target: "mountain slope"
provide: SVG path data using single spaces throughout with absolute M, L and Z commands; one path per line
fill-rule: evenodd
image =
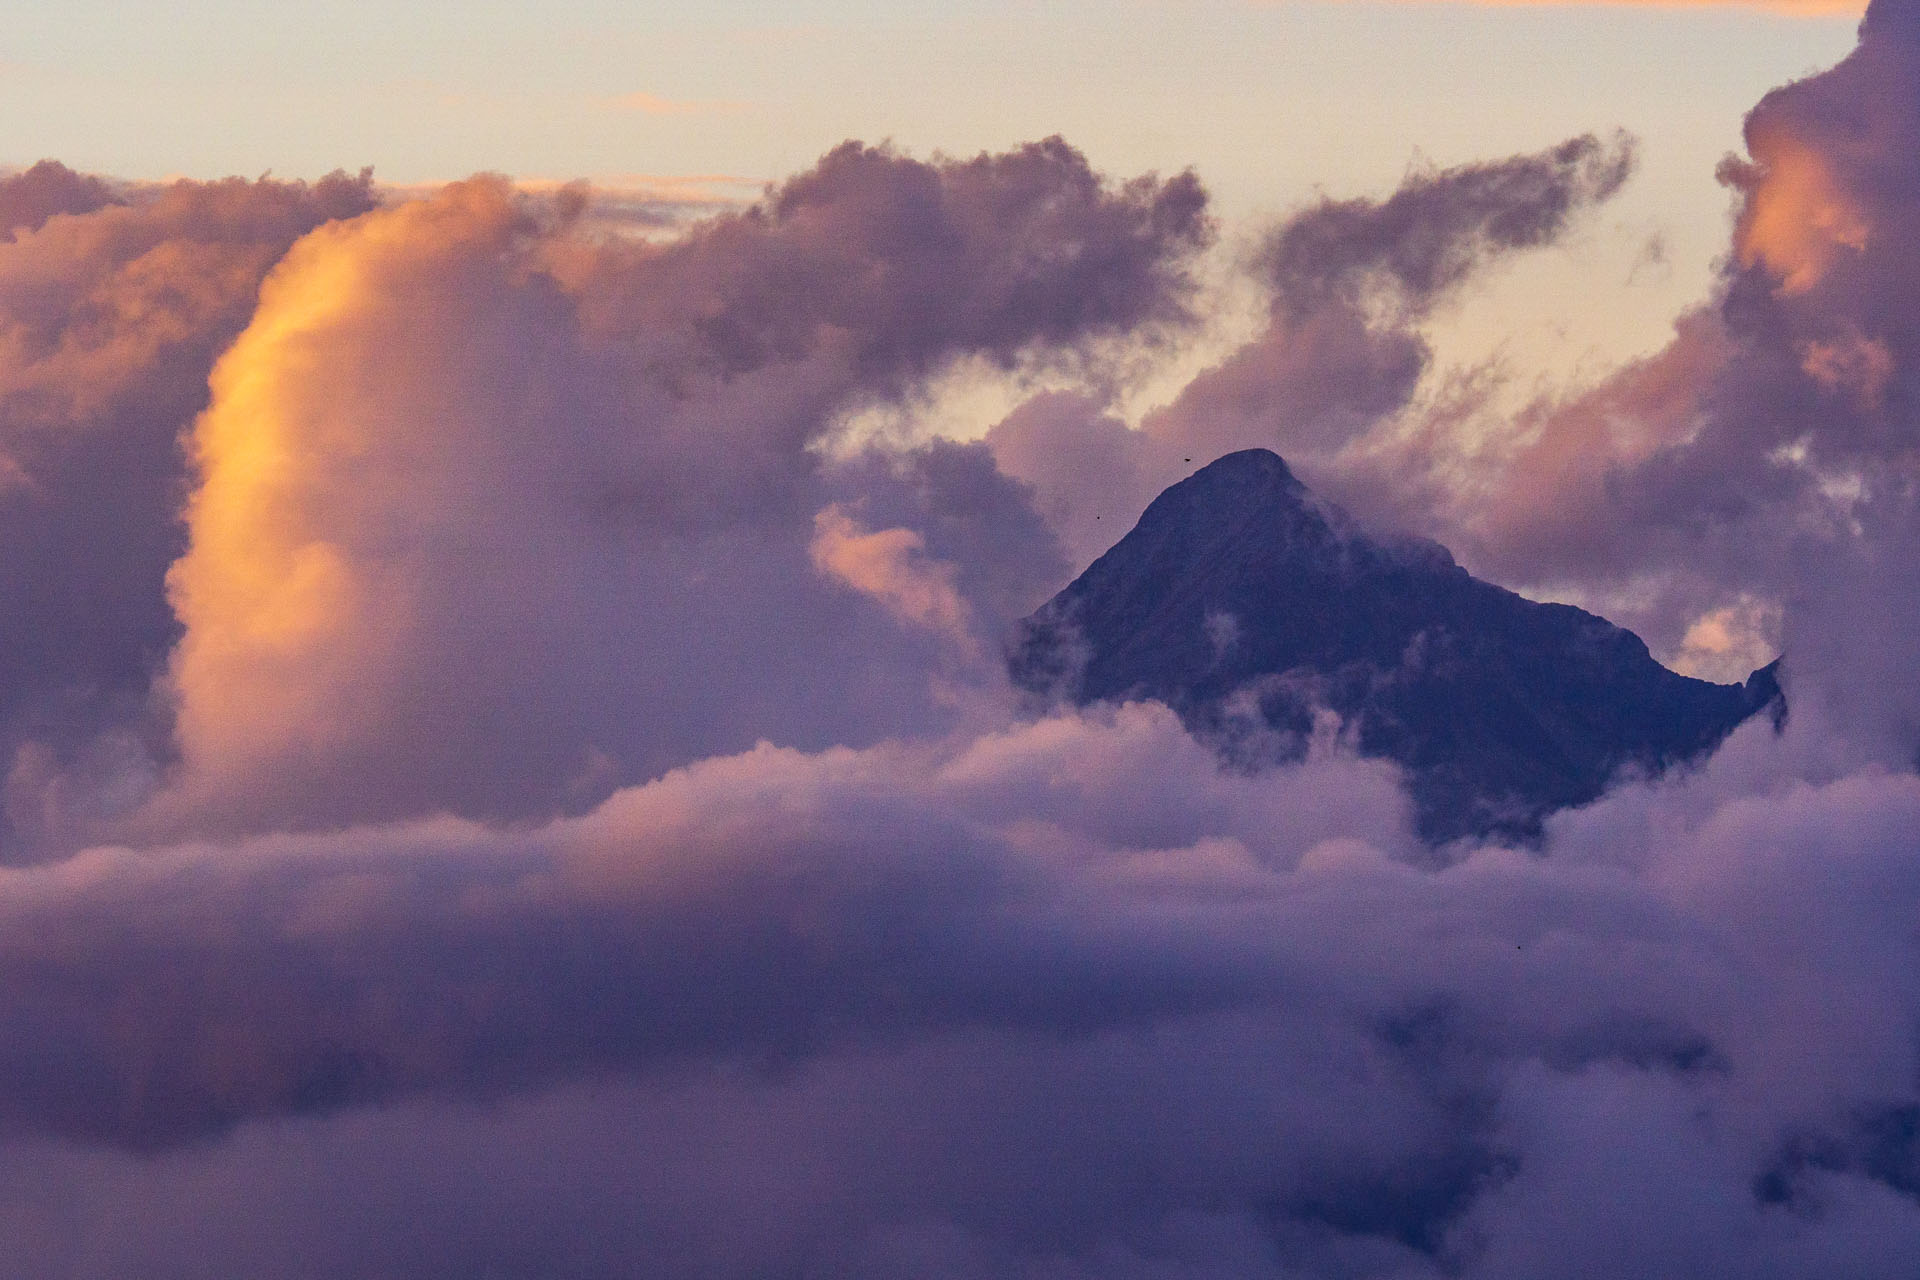
M 1317 709 L 1336 712 L 1362 754 L 1393 758 L 1407 768 L 1422 835 L 1435 843 L 1465 835 L 1535 838 L 1547 812 L 1593 800 L 1623 768 L 1657 772 L 1706 751 L 1763 706 L 1785 713 L 1773 666 L 1756 673 L 1745 685 L 1719 685 L 1682 676 L 1659 664 L 1633 633 L 1572 606 L 1536 603 L 1468 575 L 1437 543 L 1371 539 L 1335 507 L 1316 499 L 1269 450 L 1250 450 L 1225 456 L 1159 495 L 1129 534 L 1025 622 L 1009 662 L 1017 685 L 1082 703 L 1136 697 L 1162 699 L 1230 754 L 1250 760 L 1302 753 Z

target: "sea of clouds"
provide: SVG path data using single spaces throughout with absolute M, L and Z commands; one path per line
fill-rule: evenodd
M 489 176 L 402 198 L 361 177 L 126 185 L 43 163 L 0 184 L 0 1271 L 7 1277 L 1636 1277 L 1913 1277 L 1920 1269 L 1920 256 L 1920 3 L 1875 0 L 1848 60 L 1764 98 L 1722 173 L 1738 207 L 1718 285 L 1654 356 L 1499 419 L 1436 363 L 1423 326 L 1495 260 L 1554 242 L 1631 179 L 1631 139 L 1582 136 L 1536 154 L 1413 174 L 1385 200 L 1321 200 L 1265 232 L 1242 263 L 1269 300 L 1259 332 L 1133 422 L 1118 409 L 1118 370 L 1180 349 L 1211 307 L 1198 265 L 1221 236 L 1195 174 L 1110 179 L 1061 139 L 961 160 L 847 143 L 750 204 L 636 235 L 580 189 L 530 192 Z M 1433 537 L 1503 584 L 1619 601 L 1659 651 L 1705 660 L 1785 649 L 1791 717 L 1746 725 L 1705 765 L 1555 817 L 1542 849 L 1419 846 L 1394 769 L 1323 744 L 1296 766 L 1227 770 L 1162 706 L 1040 707 L 1013 695 L 1000 664 L 1010 627 L 1119 535 L 1158 489 L 1225 450 L 1265 445 L 1368 521 Z M 1033 385 L 1033 396 L 974 440 L 847 432 L 861 412 L 910 409 L 963 361 Z

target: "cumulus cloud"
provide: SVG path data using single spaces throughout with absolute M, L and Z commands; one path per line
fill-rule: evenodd
M 612 798 L 590 815 L 517 835 L 454 822 L 155 850 L 105 851 L 5 876 L 5 1122 L 14 1172 L 84 1205 L 137 1177 L 116 1148 L 163 1152 L 137 1166 L 164 1203 L 213 1186 L 216 1206 L 249 1203 L 248 1171 L 282 1186 L 345 1178 L 462 1206 L 444 1225 L 466 1243 L 430 1266 L 496 1265 L 537 1244 L 482 1209 L 520 1184 L 465 1177 L 435 1152 L 511 1152 L 510 1168 L 613 1156 L 606 1127 L 634 1142 L 624 1177 L 563 1182 L 590 1205 L 579 1275 L 638 1275 L 656 1271 L 998 1274 L 1558 1275 L 1553 1256 L 1607 1256 L 1646 1272 L 1818 1274 L 1852 1257 L 1864 1232 L 1903 1266 L 1917 1233 L 1898 1119 L 1915 1105 L 1911 901 L 1920 783 L 1909 775 L 1800 780 L 1794 740 L 1746 730 L 1702 778 L 1622 794 L 1559 823 L 1549 857 L 1485 850 L 1437 872 L 1410 866 L 1400 793 L 1385 766 L 1330 757 L 1255 778 L 1225 771 L 1162 707 L 1139 705 L 928 744 L 809 754 L 772 748 L 705 762 Z M 236 1238 L 207 1207 L 99 1236 L 96 1248 L 133 1266 Z M 321 1249 L 335 1273 L 361 1274 L 410 1248 L 351 1193 L 334 1213 L 364 1233 Z M 269 1213 L 253 1245 L 297 1276 L 322 1264 L 294 1257 L 307 1214 Z M 22 1191 L 12 1211 L 50 1259 L 75 1238 Z M 612 1225 L 634 1214 L 683 1226 L 642 1242 Z M 1585 1197 L 1612 1208 L 1571 1217 L 1551 1209 Z
M 23 171 L 0 178 L 0 230 L 15 236 L 36 230 L 52 217 L 63 214 L 76 215 L 91 213 L 110 204 L 119 203 L 110 184 L 97 176 L 78 174 L 57 161 L 43 160 Z
M 663 245 L 603 240 L 533 217 L 505 183 L 483 179 L 317 232 L 295 247 L 264 287 L 259 311 L 214 372 L 212 404 L 194 431 L 201 482 L 186 511 L 191 544 L 168 578 L 184 634 L 171 663 L 184 780 L 155 810 L 157 822 L 340 822 L 446 811 L 488 817 L 532 817 L 598 798 L 609 786 L 763 737 L 821 746 L 934 724 L 915 647 L 874 649 L 869 611 L 812 569 L 815 516 L 833 500 L 821 450 L 848 407 L 905 391 L 959 355 L 1013 363 L 1034 349 L 1181 319 L 1188 257 L 1208 236 L 1203 194 L 1190 176 L 1109 185 L 1066 145 L 1051 141 L 1003 155 L 931 164 L 849 144 L 745 212 L 718 217 Z
M 1207 959 L 1201 937 L 1160 936 L 1176 971 L 1148 976 L 1126 954 L 1130 899 L 1235 900 L 1331 839 L 1400 847 L 1398 787 L 1386 766 L 1331 760 L 1273 779 L 1230 774 L 1161 707 L 1143 704 L 1084 719 L 1049 720 L 934 744 L 806 753 L 771 746 L 698 764 L 612 798 L 584 817 L 515 834 L 457 822 L 136 851 L 106 848 L 5 876 L 11 969 L 0 987 L 21 1037 L 10 1051 L 8 1126 L 145 1145 L 217 1131 L 243 1119 L 447 1086 L 486 1090 L 584 1065 L 658 1065 L 709 1053 L 751 1061 L 934 1027 L 1100 1025 L 1180 1005 L 1196 985 L 1241 983 L 1234 958 Z
M 177 515 L 188 478 L 180 441 L 207 398 L 207 373 L 220 350 L 249 322 L 261 278 L 293 241 L 329 219 L 353 216 L 372 206 L 368 179 L 336 175 L 315 184 L 227 181 L 124 190 L 46 161 L 0 182 L 0 218 L 12 232 L 0 245 L 0 537 L 7 549 L 0 580 L 0 770 L 10 770 L 0 857 L 29 853 L 48 823 L 45 789 L 31 783 L 43 759 L 109 774 L 141 753 L 91 741 L 100 728 L 138 715 L 148 684 L 178 632 L 163 591 L 163 575 L 184 544 Z

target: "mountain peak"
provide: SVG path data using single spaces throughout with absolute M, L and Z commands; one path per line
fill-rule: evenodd
M 1139 697 L 1164 701 L 1227 754 L 1245 760 L 1250 751 L 1302 751 L 1318 710 L 1339 713 L 1363 753 L 1395 759 L 1407 769 L 1423 835 L 1436 842 L 1471 834 L 1533 839 L 1546 812 L 1594 799 L 1623 768 L 1653 773 L 1706 751 L 1755 710 L 1779 700 L 1771 674 L 1744 687 L 1693 680 L 1660 666 L 1634 634 L 1572 606 L 1540 604 L 1469 576 L 1438 543 L 1371 537 L 1335 505 L 1318 498 L 1268 449 L 1226 454 L 1158 495 L 1131 532 L 1024 623 L 1009 669 L 1021 687 L 1081 703 Z
M 1266 448 L 1251 448 L 1226 454 L 1202 467 L 1164 492 L 1163 497 L 1187 486 L 1224 490 L 1241 489 L 1252 492 L 1265 487 L 1280 492 L 1305 492 L 1305 486 L 1298 480 L 1280 455 Z
M 1266 449 L 1249 449 L 1225 455 L 1164 490 L 1143 512 L 1138 528 L 1147 529 L 1172 523 L 1184 524 L 1202 521 L 1216 523 L 1270 510 L 1296 507 L 1310 503 L 1310 494 L 1278 454 Z

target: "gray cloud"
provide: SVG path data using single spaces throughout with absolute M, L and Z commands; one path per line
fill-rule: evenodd
M 94 176 L 79 174 L 56 161 L 42 160 L 29 168 L 0 179 L 0 231 L 14 236 L 35 231 L 53 216 L 86 214 L 119 202 L 108 182 Z
M 1606 201 L 1622 187 L 1635 168 L 1634 143 L 1623 134 L 1606 142 L 1584 134 L 1539 153 L 1411 175 L 1386 201 L 1326 199 L 1293 217 L 1269 238 L 1260 265 L 1275 287 L 1278 307 L 1293 315 L 1321 310 L 1334 302 L 1369 297 L 1418 315 L 1461 284 L 1488 259 L 1503 252 L 1545 245 L 1556 239 L 1580 210 Z
M 146 851 L 98 850 L 49 867 L 11 872 L 3 909 L 11 915 L 0 1019 L 18 1030 L 0 1056 L 5 1126 L 141 1145 L 178 1141 L 246 1119 L 444 1087 L 486 1092 L 593 1065 L 643 1066 L 708 1056 L 779 1061 L 846 1041 L 979 1026 L 1045 1031 L 1126 1023 L 1162 1012 L 1229 1005 L 1258 979 L 1259 958 L 1210 957 L 1205 936 L 1161 935 L 1128 904 L 1137 878 L 1149 913 L 1156 895 L 1236 898 L 1334 833 L 1398 847 L 1399 792 L 1384 767 L 1340 761 L 1265 781 L 1225 774 L 1164 708 L 1133 708 L 1102 719 L 1050 721 L 946 745 L 807 755 L 768 747 L 673 774 L 568 823 L 518 834 L 451 823 Z M 1116 883 L 1072 885 L 1075 848 L 1098 860 L 1120 850 Z M 1075 922 L 1074 899 L 1117 911 Z M 1053 832 L 1006 830 L 1007 820 L 1052 823 Z M 1199 864 L 1183 870 L 1180 853 L 1198 844 Z M 1123 782 L 1133 798 L 1117 805 L 1107 788 Z M 1129 939 L 1143 925 L 1148 960 Z
M 1432 365 L 1432 352 L 1416 323 L 1500 255 L 1551 243 L 1584 211 L 1614 196 L 1633 171 L 1634 145 L 1624 135 L 1607 142 L 1586 134 L 1539 153 L 1496 162 L 1414 173 L 1386 200 L 1323 200 L 1298 212 L 1269 234 L 1256 255 L 1255 268 L 1273 295 L 1266 329 L 1189 382 L 1172 401 L 1145 414 L 1137 431 L 1107 414 L 1099 401 L 1054 392 L 1021 409 L 987 437 L 1005 469 L 1038 487 L 1040 499 L 1083 563 L 1118 537 L 1159 489 L 1222 453 L 1255 446 L 1275 449 L 1314 481 L 1367 515 L 1403 525 L 1433 504 L 1423 487 L 1432 452 L 1395 434 L 1394 418 L 1409 407 Z
M 1485 850 L 1441 871 L 1408 866 L 1393 779 L 1373 766 L 1327 759 L 1253 778 L 1224 773 L 1162 708 L 1129 707 L 1107 717 L 1050 719 L 948 744 L 806 754 L 768 749 L 699 766 L 614 798 L 591 816 L 521 835 L 443 824 L 84 857 L 8 875 L 4 983 L 7 1203 L 33 1258 L 152 1271 L 189 1255 L 261 1258 L 262 1274 L 370 1275 L 414 1257 L 428 1276 L 485 1268 L 612 1277 L 681 1269 L 713 1274 L 1571 1275 L 1556 1259 L 1604 1257 L 1631 1271 L 1812 1276 L 1846 1268 L 1868 1239 L 1891 1272 L 1919 1237 L 1894 1123 L 1913 1105 L 1914 944 L 1902 910 L 1920 874 L 1906 836 L 1920 812 L 1911 776 L 1796 782 L 1809 739 L 1744 731 L 1705 773 L 1651 790 L 1629 789 L 1557 824 L 1548 857 Z M 85 1208 L 138 1186 L 151 1209 L 93 1227 Z

